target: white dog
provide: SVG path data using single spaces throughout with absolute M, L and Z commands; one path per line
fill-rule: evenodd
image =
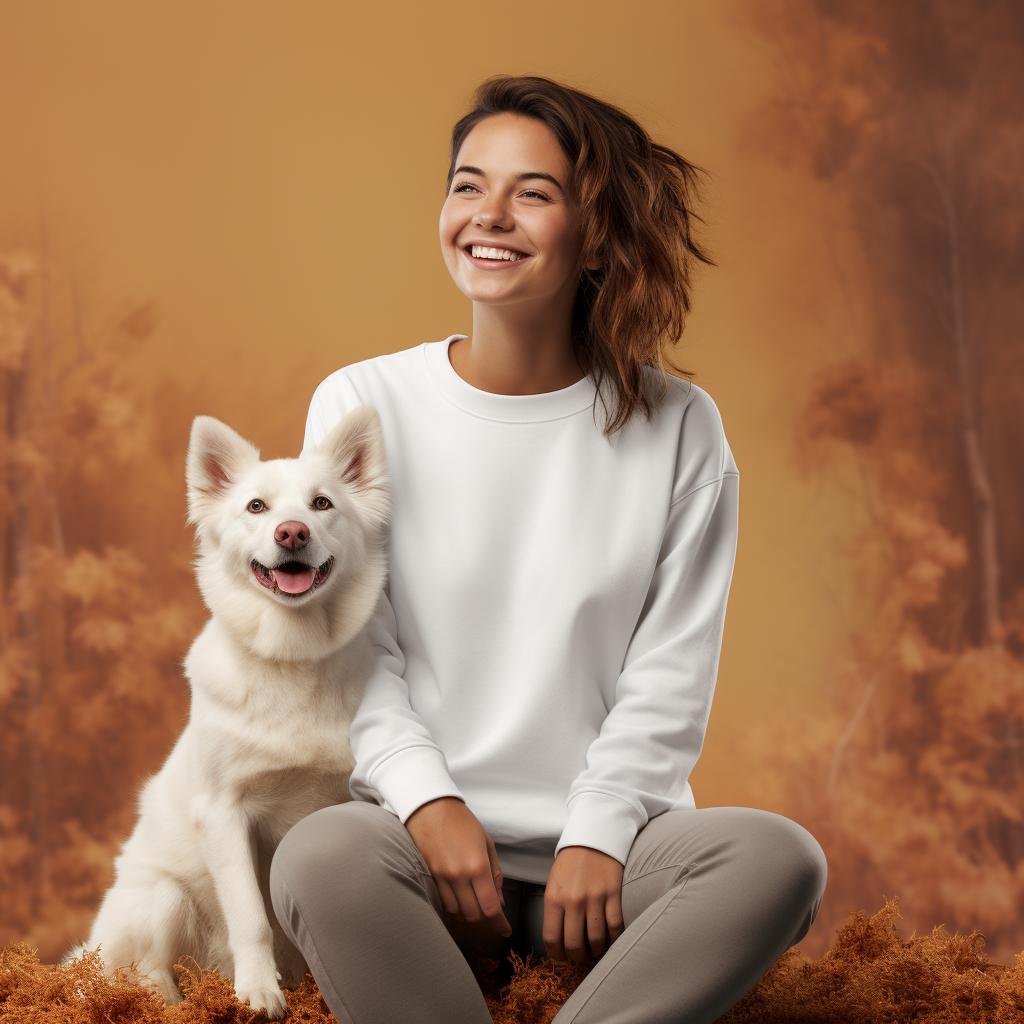
M 299 458 L 260 462 L 258 449 L 216 419 L 197 416 L 192 427 L 187 464 L 189 521 L 197 526 L 199 587 L 212 616 L 184 659 L 192 694 L 190 720 L 161 770 L 143 786 L 138 824 L 116 860 L 116 881 L 106 894 L 84 948 L 98 949 L 107 972 L 134 963 L 169 1003 L 181 1000 L 173 967 L 183 953 L 233 979 L 238 999 L 278 1019 L 287 1008 L 279 981 L 291 986 L 303 978 L 307 965 L 277 925 L 268 892 L 269 864 L 279 841 L 294 823 L 320 808 L 349 800 L 348 782 L 354 763 L 347 735 L 374 661 L 365 629 L 387 575 L 383 533 L 391 505 L 379 419 L 373 407 L 364 404 L 345 417 L 314 451 Z

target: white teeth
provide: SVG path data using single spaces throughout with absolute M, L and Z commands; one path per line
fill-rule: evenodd
M 471 253 L 474 257 L 501 260 L 515 261 L 524 258 L 524 254 L 519 253 L 506 249 L 499 249 L 491 247 L 485 247 L 474 244 L 471 248 Z

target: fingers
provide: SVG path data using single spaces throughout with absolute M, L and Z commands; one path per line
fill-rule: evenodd
M 621 905 L 621 890 L 608 898 L 605 908 L 605 915 L 608 927 L 609 945 L 616 941 L 625 929 Z
M 505 902 L 503 892 L 503 872 L 500 866 L 497 855 L 495 846 L 489 833 L 485 833 L 486 843 L 493 882 L 501 904 L 503 907 Z
M 484 916 L 475 892 L 470 880 L 453 878 L 448 880 L 458 901 L 459 908 L 464 920 L 470 923 L 478 922 Z
M 493 881 L 488 871 L 484 871 L 469 879 L 451 879 L 450 883 L 456 897 L 463 916 L 461 919 L 471 923 L 487 920 L 498 933 L 507 938 L 511 936 L 512 930 L 502 911 L 498 896 L 493 886 Z
M 443 906 L 444 911 L 457 920 L 465 921 L 465 917 L 460 907 L 458 899 L 452 889 L 451 885 L 442 877 L 438 876 L 434 876 L 434 880 Z
M 502 910 L 504 904 L 503 887 L 503 873 L 498 862 L 496 851 L 491 836 L 483 831 L 488 857 L 488 863 L 466 879 L 448 878 L 462 916 L 453 915 L 458 919 L 473 923 L 484 919 L 501 935 L 507 938 L 512 935 L 512 928 Z
M 564 920 L 564 945 L 566 958 L 577 963 L 582 963 L 586 961 L 588 956 L 586 941 L 587 915 L 583 907 L 569 906 L 566 910 Z
M 566 959 L 564 943 L 564 924 L 565 912 L 562 906 L 546 898 L 544 906 L 544 919 L 542 933 L 546 954 L 553 959 L 562 960 Z
M 512 929 L 503 912 L 498 894 L 495 890 L 493 877 L 488 873 L 479 875 L 472 879 L 472 885 L 483 915 L 499 934 L 506 938 L 511 937 Z
M 585 959 L 588 951 L 591 956 L 598 959 L 603 955 L 607 947 L 606 909 L 604 901 L 588 905 L 585 918 L 586 933 L 585 938 L 585 944 L 580 961 L 581 962 Z
M 492 839 L 463 801 L 446 797 L 425 803 L 408 817 L 406 826 L 436 884 L 444 911 L 456 920 L 473 923 L 486 919 L 502 936 L 509 937 L 513 932 L 501 909 L 503 903 L 503 875 Z M 486 857 L 479 856 L 486 850 Z
M 577 963 L 585 963 L 591 955 L 596 959 L 601 957 L 605 951 L 607 935 L 604 904 L 594 902 L 583 906 L 570 906 L 566 908 L 563 921 L 564 934 L 563 939 L 565 958 Z
M 616 895 L 604 901 L 598 899 L 587 904 L 562 906 L 553 902 L 545 904 L 543 935 L 547 955 L 555 959 L 585 963 L 590 955 L 596 959 L 602 958 L 608 947 L 624 932 L 620 897 Z

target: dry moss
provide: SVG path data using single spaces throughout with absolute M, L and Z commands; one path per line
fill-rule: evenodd
M 912 1021 L 921 1024 L 1024 1024 L 1024 953 L 1018 954 L 1013 968 L 990 964 L 984 951 L 985 939 L 981 932 L 949 936 L 941 925 L 929 935 L 902 940 L 896 935 L 897 899 L 893 899 L 871 917 L 862 912 L 853 913 L 838 934 L 835 947 L 817 961 L 810 960 L 795 949 L 787 951 L 758 984 L 721 1018 L 720 1024 L 892 1024 Z M 185 1001 L 170 1007 L 126 971 L 106 978 L 94 953 L 65 967 L 40 964 L 36 951 L 23 942 L 0 949 L 0 1024 L 262 1024 L 266 1017 L 237 1002 L 231 984 L 214 971 L 203 970 L 188 957 L 177 965 Z M 469 959 L 495 1024 L 547 1024 L 592 968 L 546 958 L 521 960 L 513 951 L 510 955 L 514 976 L 500 989 L 494 980 L 498 963 L 473 957 Z M 311 975 L 296 990 L 287 992 L 286 1024 L 338 1024 L 322 999 Z
M 1024 952 L 1017 955 L 1014 969 L 989 963 L 984 950 L 985 938 L 977 929 L 969 936 L 947 934 L 944 925 L 936 926 L 930 934 L 901 941 L 896 932 L 898 901 L 894 898 L 870 918 L 863 912 L 853 913 L 837 935 L 836 946 L 817 961 L 807 959 L 796 949 L 788 950 L 757 985 L 720 1019 L 722 1024 L 818 1024 L 884 1024 L 911 1021 L 921 1024 L 959 1024 L 963 1022 L 992 1022 L 996 1024 L 1022 1024 L 1024 1020 Z
M 557 961 L 541 956 L 535 964 L 529 952 L 524 960 L 511 950 L 509 957 L 514 972 L 508 984 L 500 988 L 493 979 L 498 967 L 497 961 L 477 957 L 471 951 L 467 959 L 481 987 L 489 1011 L 495 1024 L 548 1024 L 575 989 L 589 973 L 594 965 L 580 965 L 567 961 Z
M 137 979 L 122 971 L 110 978 L 103 976 L 98 955 L 86 952 L 82 959 L 64 967 L 40 964 L 36 951 L 24 943 L 15 943 L 0 950 L 0 1023 L 7 1024 L 124 1024 L 159 1024 L 167 1019 L 167 1007 L 159 995 L 140 985 Z

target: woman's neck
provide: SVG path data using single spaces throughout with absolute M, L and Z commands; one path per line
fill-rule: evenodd
M 570 323 L 560 322 L 564 318 L 512 318 L 506 308 L 500 316 L 494 308 L 481 303 L 474 303 L 473 332 L 471 337 L 458 339 L 449 346 L 449 359 L 457 374 L 468 383 L 479 390 L 508 395 L 538 394 L 564 389 L 581 380 L 584 374 L 573 353 Z

